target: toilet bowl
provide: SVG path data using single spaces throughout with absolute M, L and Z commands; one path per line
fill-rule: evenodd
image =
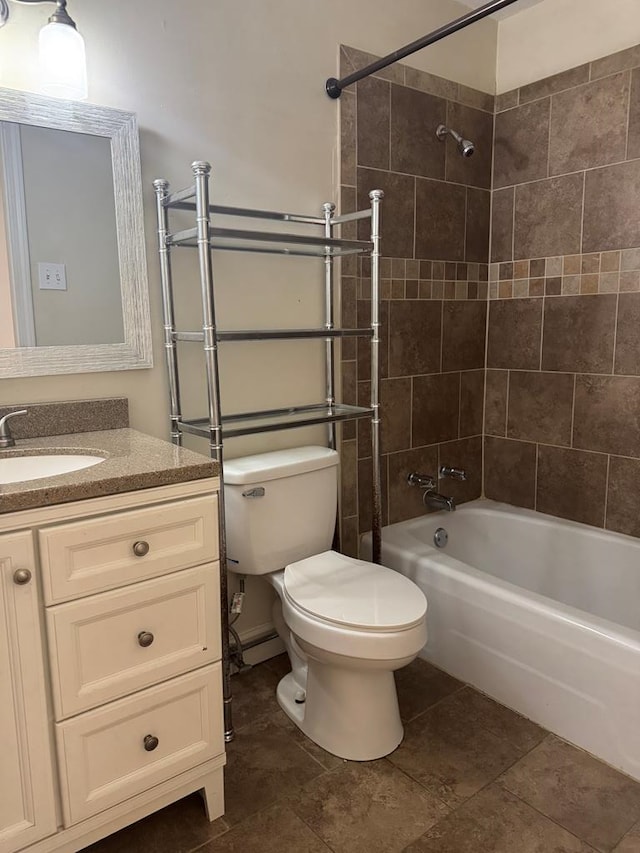
M 426 642 L 426 600 L 420 589 L 406 577 L 387 568 L 329 551 L 336 509 L 338 454 L 326 448 L 307 447 L 247 457 L 226 463 L 224 476 L 227 511 L 227 544 L 231 570 L 243 574 L 262 574 L 278 594 L 273 609 L 274 624 L 288 652 L 293 670 L 281 680 L 276 691 L 279 704 L 294 723 L 319 746 L 342 758 L 361 761 L 377 759 L 395 750 L 403 736 L 393 672 L 412 661 Z

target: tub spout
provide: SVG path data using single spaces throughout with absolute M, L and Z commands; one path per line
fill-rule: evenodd
M 426 507 L 430 509 L 443 510 L 451 512 L 456 510 L 455 500 L 451 497 L 444 496 L 434 491 L 425 491 L 423 498 L 423 502 Z

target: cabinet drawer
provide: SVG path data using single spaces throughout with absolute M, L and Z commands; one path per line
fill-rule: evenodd
M 152 580 L 49 608 L 46 615 L 56 719 L 62 719 L 220 659 L 219 614 L 219 565 L 210 563 Z
M 45 602 L 51 604 L 110 589 L 217 559 L 218 555 L 217 500 L 214 495 L 197 498 L 68 523 L 41 529 L 39 535 Z
M 130 697 L 56 725 L 56 730 L 65 826 L 70 826 L 224 752 L 221 683 L 221 665 L 217 663 Z M 158 739 L 153 751 L 146 751 L 155 744 L 150 738 Z

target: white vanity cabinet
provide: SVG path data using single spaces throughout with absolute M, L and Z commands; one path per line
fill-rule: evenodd
M 224 753 L 216 480 L 206 479 L 0 516 L 0 784 L 0 853 L 27 850 L 31 853 L 72 853 L 189 793 L 202 789 L 210 820 L 222 815 Z
M 57 825 L 52 753 L 52 738 L 49 723 L 37 585 L 38 581 L 31 533 L 26 532 L 0 535 L 0 852 L 11 853 L 56 832 Z

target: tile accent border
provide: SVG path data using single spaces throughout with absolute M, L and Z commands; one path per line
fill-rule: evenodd
M 547 296 L 571 296 L 594 294 L 640 291 L 640 247 L 607 252 L 569 255 L 489 264 L 489 299 L 533 298 Z
M 386 300 L 394 299 L 461 300 L 486 300 L 488 293 L 488 280 L 489 268 L 488 264 L 420 260 L 400 258 L 381 258 L 381 299 Z M 360 258 L 358 269 L 358 298 L 362 300 L 370 300 L 370 267 L 368 258 Z

